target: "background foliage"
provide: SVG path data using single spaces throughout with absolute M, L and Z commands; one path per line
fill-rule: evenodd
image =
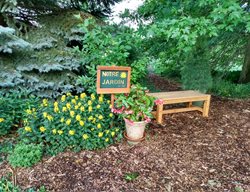
M 132 70 L 132 75 L 131 79 L 132 83 L 136 82 L 141 78 L 145 76 L 147 68 L 148 62 L 148 56 L 143 54 L 143 49 L 140 45 L 140 41 L 141 37 L 132 29 L 125 26 L 109 25 L 102 25 L 98 24 L 95 20 L 91 19 L 86 19 L 80 27 L 81 31 L 85 34 L 82 40 L 83 47 L 79 52 L 81 56 L 81 65 L 84 66 L 83 72 L 85 75 L 81 76 L 78 82 L 84 86 L 86 90 L 93 93 L 96 89 L 95 85 L 96 83 L 96 70 L 98 65 L 109 66 L 113 65 L 122 66 L 130 66 Z
M 139 32 L 144 36 L 144 40 L 143 44 L 148 52 L 153 58 L 153 67 L 158 72 L 164 75 L 169 75 L 181 76 L 183 87 L 188 89 L 190 88 L 205 91 L 209 90 L 212 84 L 212 74 L 218 70 L 223 71 L 222 79 L 229 75 L 232 69 L 237 67 L 241 74 L 236 81 L 249 82 L 249 50 L 248 44 L 250 28 L 249 1 L 239 1 L 235 0 L 225 1 L 215 0 L 207 1 L 203 0 L 193 1 L 162 1 L 146 0 L 142 6 L 134 13 L 130 14 L 128 11 L 123 14 L 123 17 L 129 17 L 140 24 Z

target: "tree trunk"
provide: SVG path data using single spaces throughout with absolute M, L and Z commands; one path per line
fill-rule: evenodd
M 249 83 L 250 81 L 250 35 L 248 38 L 248 42 L 246 46 L 245 55 L 244 63 L 243 66 L 240 77 L 239 82 L 242 83 Z

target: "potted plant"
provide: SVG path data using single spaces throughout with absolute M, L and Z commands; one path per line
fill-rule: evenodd
M 152 111 L 154 103 L 154 97 L 150 96 L 147 95 L 147 89 L 138 85 L 133 85 L 132 84 L 131 89 L 129 94 L 121 94 L 116 97 L 114 108 L 112 108 L 112 112 L 118 114 L 122 116 L 125 122 L 126 127 L 126 131 L 124 134 L 125 138 L 131 143 L 137 143 L 141 141 L 145 138 L 145 130 L 146 124 L 150 122 L 152 117 Z

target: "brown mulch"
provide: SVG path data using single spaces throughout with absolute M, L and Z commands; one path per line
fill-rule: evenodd
M 120 191 L 133 192 L 137 191 L 174 192 L 235 192 L 240 191 L 240 188 L 246 192 L 250 192 L 250 100 L 234 100 L 218 98 L 219 97 L 212 97 L 210 114 L 208 118 L 203 118 L 199 112 L 191 112 L 175 114 L 164 116 L 165 126 L 158 126 L 153 122 L 147 131 L 147 139 L 143 142 L 137 145 L 133 146 L 128 145 L 125 141 L 109 147 L 107 149 L 96 151 L 82 151 L 78 153 L 68 152 L 60 154 L 55 157 L 48 157 L 33 168 L 21 169 L 18 173 L 18 184 L 23 188 L 27 188 L 31 186 L 39 186 L 43 185 L 50 191 L 84 191 L 93 192 L 105 191 L 116 192 Z M 176 84 L 153 75 L 150 76 L 151 81 L 155 83 L 159 89 L 168 91 L 179 90 L 180 86 Z M 125 174 L 137 172 L 139 175 L 134 181 L 126 181 Z M 8 172 L 7 164 L 5 163 L 0 165 L 0 177 Z

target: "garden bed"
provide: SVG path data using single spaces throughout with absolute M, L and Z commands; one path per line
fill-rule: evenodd
M 164 116 L 165 127 L 158 126 L 153 122 L 147 131 L 147 139 L 143 142 L 135 146 L 130 146 L 124 141 L 115 145 L 111 146 L 106 149 L 95 151 L 82 151 L 78 153 L 70 152 L 62 153 L 54 157 L 45 157 L 42 162 L 31 168 L 20 169 L 18 173 L 18 184 L 23 188 L 28 188 L 32 186 L 38 187 L 44 185 L 48 191 L 142 191 L 191 191 L 195 192 L 210 191 L 240 191 L 241 188 L 245 191 L 250 191 L 250 123 L 249 119 L 250 115 L 250 100 L 229 100 L 216 97 L 212 97 L 209 118 L 204 118 L 197 112 L 192 112 L 175 114 Z M 179 85 L 154 76 L 150 76 L 151 81 L 157 84 L 157 88 L 163 91 L 168 91 L 179 90 Z M 0 165 L 0 177 L 9 172 L 8 164 L 4 163 Z M 133 175 L 139 176 L 133 180 Z

